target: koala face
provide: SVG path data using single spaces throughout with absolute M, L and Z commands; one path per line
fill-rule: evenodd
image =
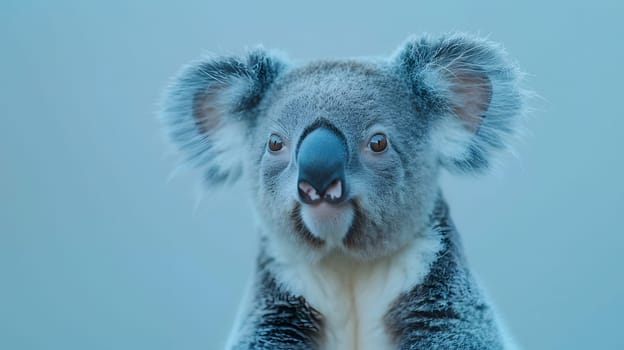
M 397 249 L 425 223 L 431 196 L 436 193 L 435 179 L 437 164 L 432 154 L 427 136 L 427 115 L 419 114 L 410 103 L 409 86 L 381 64 L 345 61 L 315 64 L 291 70 L 274 83 L 273 91 L 262 107 L 253 135 L 253 145 L 249 152 L 255 158 L 248 162 L 260 217 L 266 218 L 269 231 L 276 234 L 279 241 L 286 241 L 303 248 L 299 250 L 319 257 L 336 249 L 360 258 L 370 258 Z M 280 147 L 270 147 L 278 141 Z
M 437 178 L 440 167 L 459 172 L 478 171 L 487 167 L 493 152 L 502 148 L 522 108 L 517 69 L 507 59 L 502 50 L 489 42 L 454 35 L 435 40 L 427 38 L 409 40 L 394 56 L 385 60 L 342 60 L 315 62 L 301 66 L 291 66 L 262 50 L 252 52 L 245 58 L 212 58 L 193 63 L 182 70 L 165 95 L 163 118 L 170 126 L 173 138 L 189 155 L 188 159 L 204 170 L 208 184 L 217 184 L 238 178 L 242 173 L 248 179 L 263 233 L 284 254 L 316 260 L 337 251 L 359 259 L 372 259 L 395 252 L 423 231 L 437 195 Z

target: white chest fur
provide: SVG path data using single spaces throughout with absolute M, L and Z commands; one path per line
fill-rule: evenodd
M 417 239 L 395 255 L 367 263 L 357 262 L 341 255 L 329 257 L 314 265 L 304 264 L 279 264 L 275 272 L 279 281 L 295 294 L 304 296 L 309 303 L 323 315 L 325 328 L 324 350 L 381 350 L 391 348 L 390 340 L 385 330 L 383 318 L 392 302 L 401 294 L 422 281 L 441 246 L 439 236 L 433 235 Z

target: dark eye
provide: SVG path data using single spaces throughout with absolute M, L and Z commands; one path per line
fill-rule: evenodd
M 385 135 L 381 133 L 376 133 L 378 134 L 373 135 L 370 140 L 368 145 L 369 147 L 372 151 L 377 153 L 382 152 L 387 149 L 387 139 Z
M 280 151 L 283 147 L 283 142 L 280 136 L 279 136 L 275 134 L 271 134 L 269 138 L 268 145 L 269 150 L 273 152 L 275 152 Z

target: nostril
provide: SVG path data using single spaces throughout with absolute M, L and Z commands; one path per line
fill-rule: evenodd
M 330 202 L 334 202 L 340 200 L 342 196 L 343 189 L 342 186 L 342 181 L 339 179 L 335 179 L 329 186 L 325 191 L 324 198 L 326 200 Z
M 306 203 L 315 203 L 321 200 L 321 196 L 315 188 L 306 181 L 303 180 L 298 183 L 298 191 L 301 199 Z

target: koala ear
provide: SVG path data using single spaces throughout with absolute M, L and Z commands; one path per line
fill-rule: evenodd
M 516 124 L 523 111 L 523 94 L 519 86 L 520 74 L 518 68 L 509 60 L 501 47 L 489 41 L 460 34 L 455 34 L 436 39 L 426 37 L 408 40 L 395 57 L 393 63 L 399 70 L 399 74 L 407 80 L 414 92 L 415 104 L 420 113 L 432 115 L 430 135 L 434 147 L 439 153 L 440 163 L 449 170 L 463 172 L 485 170 L 491 162 L 492 153 L 505 148 L 507 139 L 514 133 Z
M 249 53 L 245 58 L 228 57 L 203 59 L 183 67 L 165 92 L 162 105 L 161 117 L 168 127 L 173 141 L 186 153 L 187 159 L 192 165 L 202 168 L 207 184 L 218 184 L 231 180 L 235 180 L 242 174 L 242 164 L 246 137 L 257 116 L 257 107 L 268 88 L 285 66 L 278 60 L 260 49 Z

